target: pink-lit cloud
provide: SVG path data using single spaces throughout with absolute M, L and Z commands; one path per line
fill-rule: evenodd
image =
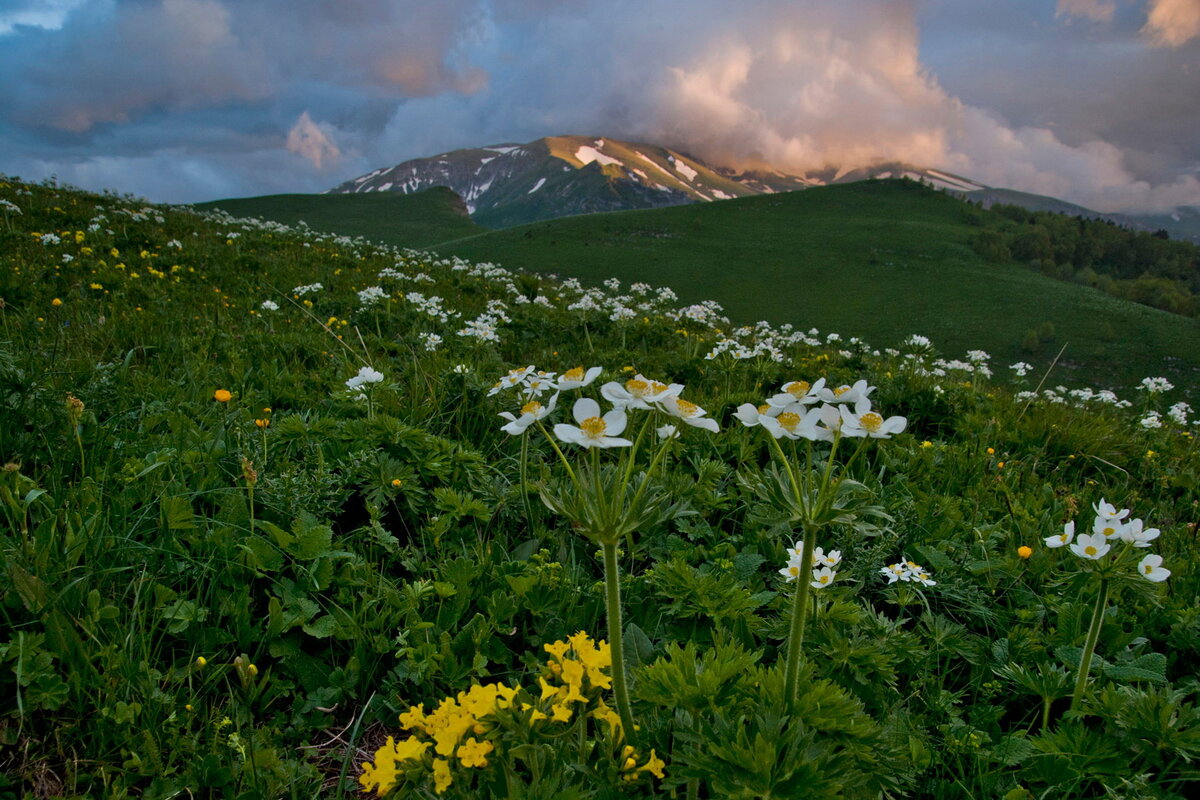
M 341 153 L 334 141 L 329 126 L 321 126 L 314 122 L 306 109 L 300 116 L 287 134 L 285 147 L 287 151 L 301 156 L 310 162 L 316 169 L 321 170 L 328 164 L 337 163 L 341 158 Z
M 1180 46 L 1200 35 L 1200 0 L 1150 0 L 1150 9 L 1143 32 L 1152 38 L 1157 44 L 1174 47 Z

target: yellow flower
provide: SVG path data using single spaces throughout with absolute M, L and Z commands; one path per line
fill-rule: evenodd
M 202 668 L 208 663 L 206 658 L 202 656 L 196 658 L 196 666 Z
M 397 744 L 390 736 L 384 746 L 376 752 L 374 763 L 368 762 L 362 765 L 363 774 L 358 779 L 365 792 L 374 789 L 382 796 L 396 786 L 398 775 L 396 769 L 406 761 L 419 759 L 429 747 L 429 743 L 410 738 Z
M 51 305 L 55 307 L 61 306 L 64 302 L 62 300 L 56 297 L 51 301 Z
M 994 455 L 995 451 L 994 448 L 988 447 L 986 451 L 988 455 Z
M 933 446 L 931 441 L 925 440 L 924 442 L 923 440 L 920 446 L 923 448 L 927 448 Z
M 1023 545 L 1018 548 L 1017 552 L 1020 558 L 1024 559 L 1028 559 L 1032 554 L 1032 548 Z
M 433 771 L 435 786 L 435 793 L 442 794 L 453 783 L 448 760 L 436 758 L 433 763 Z
M 232 398 L 232 394 L 227 390 L 223 389 L 219 389 L 214 392 L 214 400 L 221 403 L 228 403 Z
M 571 718 L 572 712 L 569 706 L 568 707 L 565 703 L 553 705 L 551 717 L 554 721 L 561 722 L 569 722 Z
M 489 741 L 479 741 L 474 737 L 470 737 L 458 749 L 456 753 L 462 765 L 466 767 L 482 768 L 488 766 L 486 757 L 494 748 L 494 744 Z
M 424 725 L 426 717 L 423 711 L 423 704 L 418 706 L 411 706 L 408 712 L 402 713 L 399 717 L 399 721 L 402 727 L 406 729 L 411 729 L 417 727 L 424 729 Z
M 654 749 L 650 750 L 650 757 L 646 764 L 639 768 L 639 771 L 648 771 L 660 779 L 664 778 L 664 772 L 665 762 L 657 757 Z
M 394 478 L 391 482 L 391 486 L 395 488 L 399 488 L 402 484 L 402 480 L 398 478 Z
M 254 419 L 257 427 L 262 428 L 267 428 L 270 424 L 270 420 L 265 418 Z

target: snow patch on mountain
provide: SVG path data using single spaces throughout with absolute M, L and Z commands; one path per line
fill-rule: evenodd
M 603 165 L 613 165 L 622 163 L 619 159 L 609 156 L 590 146 L 582 146 L 575 152 L 575 156 L 584 166 L 596 160 Z M 603 140 L 598 141 L 602 144 Z
M 532 194 L 542 187 L 546 181 L 546 177 L 541 177 L 537 182 L 526 194 Z
M 693 181 L 698 173 L 697 171 L 688 165 L 681 159 L 675 158 L 673 162 L 675 169 L 689 181 Z

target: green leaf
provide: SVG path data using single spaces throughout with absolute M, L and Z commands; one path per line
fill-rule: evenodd
M 302 630 L 306 633 L 316 638 L 327 638 L 333 635 L 339 628 L 337 621 L 332 615 L 326 614 L 302 626 Z
M 1167 683 L 1165 674 L 1167 661 L 1165 655 L 1158 653 L 1148 653 L 1129 662 L 1120 664 L 1104 665 L 1103 670 L 1105 676 L 1112 680 L 1121 681 L 1146 681 L 1154 683 L 1163 684 Z
M 160 512 L 163 523 L 168 530 L 183 530 L 195 528 L 193 509 L 190 502 L 187 498 L 178 496 L 160 498 Z
M 624 629 L 624 647 L 627 664 L 632 667 L 636 667 L 648 661 L 654 650 L 653 643 L 642 629 L 634 623 L 630 622 Z

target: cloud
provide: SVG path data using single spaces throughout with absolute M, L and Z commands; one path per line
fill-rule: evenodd
M 1150 8 L 1147 20 L 1143 30 L 1156 44 L 1174 47 L 1178 47 L 1195 37 L 1200 36 L 1200 0 L 1150 0 Z
M 306 109 L 299 117 L 288 133 L 286 141 L 286 151 L 301 155 L 320 171 L 326 162 L 335 163 L 341 159 L 341 153 L 327 129 L 314 123 Z
M 1056 16 L 1069 16 L 1082 17 L 1099 22 L 1108 22 L 1112 20 L 1115 10 L 1115 0 L 1058 0 L 1056 12 Z

